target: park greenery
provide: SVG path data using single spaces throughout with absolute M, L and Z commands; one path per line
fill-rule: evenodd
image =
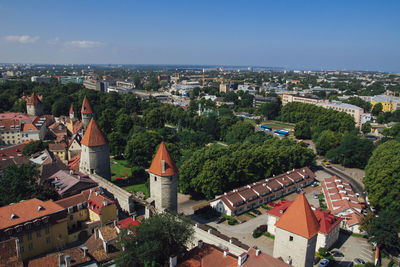
M 120 231 L 118 244 L 121 249 L 115 259 L 117 266 L 125 267 L 130 266 L 164 266 L 167 262 L 170 256 L 179 254 L 187 243 L 192 240 L 194 233 L 193 226 L 185 218 L 165 212 L 159 214 L 155 214 L 149 218 L 142 220 L 141 224 L 130 230 L 134 234 L 129 234 L 127 230 Z

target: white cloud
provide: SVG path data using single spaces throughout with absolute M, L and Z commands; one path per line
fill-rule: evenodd
M 60 39 L 59 37 L 55 37 L 55 38 L 47 40 L 47 43 L 51 45 L 54 45 L 58 43 Z
M 97 47 L 102 45 L 102 43 L 98 42 L 91 41 L 85 40 L 76 40 L 74 41 L 70 41 L 65 43 L 66 46 L 68 47 L 85 48 L 90 48 Z
M 34 43 L 41 37 L 37 36 L 21 35 L 20 36 L 14 35 L 10 35 L 5 37 L 6 40 L 12 42 L 18 42 L 24 44 L 30 43 Z

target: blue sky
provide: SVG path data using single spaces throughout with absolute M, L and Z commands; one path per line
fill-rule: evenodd
M 39 63 L 110 63 L 133 64 L 190 64 L 276 66 L 294 69 L 339 69 L 372 70 L 400 72 L 400 1 L 360 1 L 356 0 L 346 1 L 312 1 L 259 0 L 245 1 L 207 1 L 144 1 L 114 0 L 110 1 L 90 0 L 70 1 L 46 0 L 0 0 L 0 62 Z

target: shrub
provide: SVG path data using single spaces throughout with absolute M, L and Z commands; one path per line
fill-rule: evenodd
M 261 226 L 257 227 L 257 230 L 261 231 L 262 233 L 266 231 L 267 229 L 267 225 L 259 225 Z
M 322 247 L 318 249 L 318 254 L 324 258 L 328 255 L 328 250 L 326 248 L 322 248 Z
M 257 229 L 256 228 L 253 232 L 252 236 L 254 237 L 252 238 L 257 238 L 261 236 L 263 232 Z

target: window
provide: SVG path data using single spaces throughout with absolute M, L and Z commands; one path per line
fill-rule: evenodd
M 50 237 L 47 237 L 46 239 L 46 243 L 49 244 L 51 241 Z
M 157 177 L 155 175 L 154 180 L 155 181 L 157 181 Z
M 28 240 L 32 240 L 32 233 L 28 233 Z
M 28 247 L 30 251 L 33 250 L 33 244 L 31 242 L 28 246 Z
M 293 236 L 290 236 L 289 239 L 289 241 L 293 241 Z
M 45 227 L 45 233 L 48 234 L 50 233 L 50 230 L 48 226 L 46 229 Z
M 70 219 L 72 222 L 73 218 L 73 215 L 70 215 Z
M 24 253 L 24 247 L 22 246 L 20 246 L 20 252 L 23 253 Z
M 21 236 L 18 238 L 20 243 L 23 243 L 23 236 Z
M 36 233 L 36 234 L 38 238 L 41 237 L 41 231 L 39 229 Z

